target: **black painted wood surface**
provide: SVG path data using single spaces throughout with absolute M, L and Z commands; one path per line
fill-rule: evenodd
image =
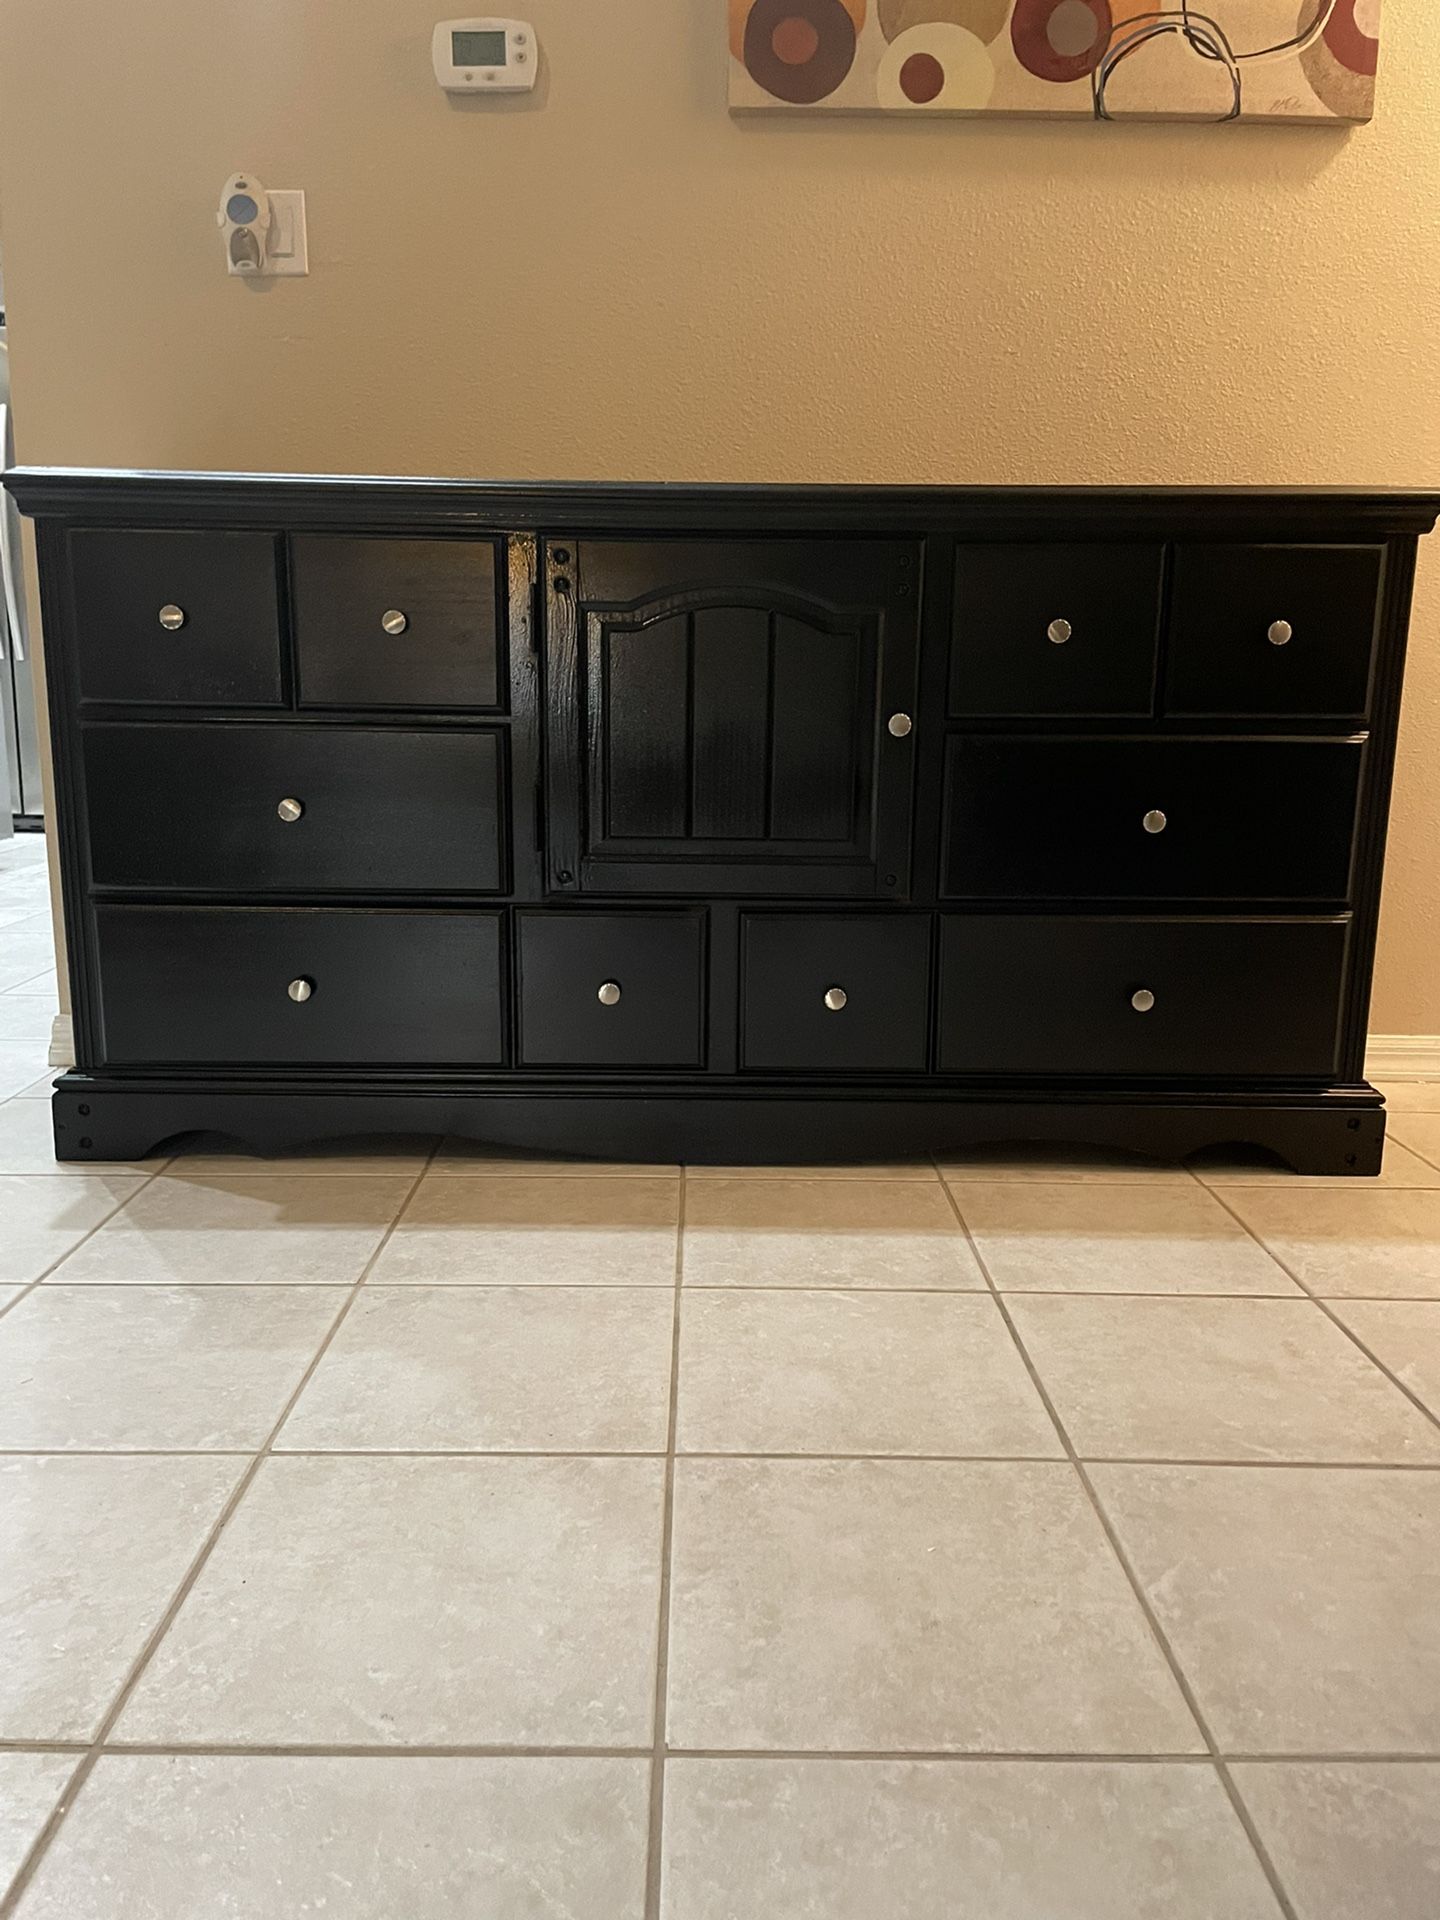
M 523 913 L 518 916 L 519 1058 L 526 1066 L 699 1068 L 704 1062 L 704 915 L 694 910 L 632 913 Z
M 1331 1079 L 1337 1070 L 1341 991 L 1350 929 L 1348 919 L 1245 921 L 946 915 L 941 920 L 939 1064 L 945 1072 L 1138 1076 L 1170 1082 L 1186 1076 Z
M 290 575 L 298 666 L 299 703 L 302 707 L 492 709 L 501 704 L 499 675 L 503 621 L 500 556 L 495 542 L 300 534 L 290 541 Z M 385 614 L 402 614 L 407 624 L 398 635 L 385 630 Z
M 1165 549 L 1159 544 L 1014 543 L 960 545 L 955 554 L 954 629 L 950 667 L 950 712 L 957 717 L 1038 716 L 1147 717 L 1153 709 Z
M 1365 747 L 1357 740 L 1029 738 L 975 736 L 951 739 L 948 759 L 946 893 L 953 897 L 1061 900 L 1277 900 L 1345 902 L 1349 896 L 1357 796 Z
M 221 1063 L 277 1067 L 497 1065 L 504 1056 L 502 921 L 495 912 L 304 911 L 108 906 L 96 910 L 97 955 L 103 1056 L 110 1067 Z M 289 988 L 303 981 L 309 997 L 292 998 Z
M 104 724 L 86 728 L 83 739 L 92 881 L 98 887 L 154 892 L 323 894 L 499 892 L 503 884 L 501 745 L 494 732 L 468 732 Z M 299 801 L 301 817 L 287 822 L 278 812 L 283 800 Z
M 38 524 L 77 1063 L 53 1103 L 64 1158 L 129 1157 L 187 1127 L 219 1127 L 262 1147 L 316 1135 L 411 1127 L 614 1158 L 813 1161 L 953 1150 L 981 1140 L 1085 1141 L 1171 1154 L 1238 1140 L 1265 1143 L 1307 1171 L 1376 1172 L 1384 1113 L 1362 1067 L 1415 542 L 1436 518 L 1435 496 L 1347 491 L 602 486 L 20 471 L 5 480 Z M 160 604 L 186 609 L 178 634 L 158 626 Z M 282 989 L 302 972 L 316 990 L 297 1004 Z M 390 605 L 408 614 L 403 636 L 382 632 Z M 289 795 L 305 806 L 293 825 L 273 811 Z
M 807 915 L 748 913 L 742 919 L 741 1063 L 745 1069 L 790 1072 L 919 1074 L 927 1066 L 931 928 L 928 916 L 846 916 L 818 911 Z M 845 997 L 840 1007 L 827 1006 L 826 995 L 837 991 Z
M 276 541 L 272 535 L 223 531 L 83 528 L 70 534 L 69 555 L 78 691 L 83 701 L 264 707 L 282 704 Z M 161 611 L 177 608 L 183 624 L 172 630 L 161 624 Z

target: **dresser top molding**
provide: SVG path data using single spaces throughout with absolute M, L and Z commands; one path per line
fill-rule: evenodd
M 85 524 L 418 528 L 464 531 L 636 531 L 937 533 L 972 538 L 1035 537 L 1046 533 L 1101 540 L 1151 534 L 1172 538 L 1359 539 L 1429 532 L 1440 515 L 1440 492 L 1335 488 L 1112 487 L 788 485 L 498 481 L 361 476 L 179 472 L 20 466 L 4 474 L 4 483 L 27 515 Z

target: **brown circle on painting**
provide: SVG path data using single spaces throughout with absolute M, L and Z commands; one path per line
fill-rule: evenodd
M 813 105 L 833 92 L 849 73 L 856 51 L 856 24 L 851 9 L 840 0 L 756 0 L 745 23 L 744 60 L 746 68 L 759 85 L 776 98 L 793 105 Z M 804 50 L 809 35 L 814 35 L 808 54 Z
M 884 38 L 890 43 L 913 27 L 945 23 L 960 26 L 987 45 L 1000 34 L 1009 15 L 1011 0 L 878 0 L 877 16 Z
M 920 52 L 907 58 L 902 65 L 899 76 L 899 85 L 906 99 L 916 104 L 927 104 L 935 99 L 943 89 L 945 76 L 941 63 L 932 54 Z
M 1043 80 L 1064 84 L 1085 77 L 1096 67 L 1113 33 L 1110 0 L 1017 0 L 1011 23 L 1011 38 L 1017 59 L 1028 72 Z M 1090 31 L 1087 35 L 1083 15 L 1091 15 Z
M 796 15 L 792 15 L 776 24 L 771 36 L 772 50 L 777 58 L 788 66 L 801 66 L 813 58 L 819 49 L 819 34 L 812 21 Z

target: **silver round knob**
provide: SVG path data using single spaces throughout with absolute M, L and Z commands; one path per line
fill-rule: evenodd
M 382 628 L 388 635 L 397 636 L 404 633 L 408 627 L 408 616 L 400 609 L 390 609 L 383 614 L 381 622 Z
M 1142 820 L 1143 829 L 1149 834 L 1159 834 L 1165 830 L 1168 824 L 1167 815 L 1156 808 L 1145 813 Z
M 1290 642 L 1293 636 L 1293 627 L 1288 621 L 1280 620 L 1271 623 L 1267 631 L 1267 637 L 1271 644 L 1277 646 L 1282 646 Z
M 159 624 L 167 631 L 177 631 L 184 625 L 187 617 L 184 609 L 173 603 L 167 603 L 160 608 L 158 616 Z
M 909 735 L 912 730 L 913 723 L 910 715 L 902 712 L 898 712 L 889 717 L 887 724 L 889 733 L 895 738 L 903 738 Z
M 1134 992 L 1131 997 L 1132 1008 L 1139 1013 L 1147 1013 L 1153 1009 L 1156 1003 L 1156 995 L 1149 989 L 1141 988 Z
M 1047 630 L 1047 636 L 1050 642 L 1057 645 L 1065 644 L 1072 637 L 1073 629 L 1070 622 L 1062 618 L 1057 618 L 1049 623 Z
M 597 997 L 601 1005 L 608 1007 L 612 1007 L 619 1003 L 621 996 L 621 988 L 618 983 L 607 981 L 599 987 Z
M 846 991 L 838 986 L 833 986 L 826 991 L 824 998 L 824 1004 L 827 1009 L 833 1011 L 840 1011 L 846 1006 L 848 998 Z
M 314 990 L 314 983 L 306 978 L 300 977 L 291 981 L 288 986 L 287 991 L 289 998 L 296 1003 L 303 1003 L 311 997 Z
M 276 811 L 280 820 L 286 823 L 294 823 L 300 819 L 304 811 L 303 805 L 298 799 L 291 797 L 281 798 L 277 806 Z

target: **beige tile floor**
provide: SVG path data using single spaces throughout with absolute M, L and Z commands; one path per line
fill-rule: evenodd
M 258 1162 L 216 1146 L 125 1168 L 57 1168 L 50 1157 L 44 1036 L 55 993 L 39 841 L 0 847 L 0 1879 L 5 1920 L 281 1920 L 755 1920 L 1433 1920 L 1440 1911 L 1440 1084 L 1397 1087 L 1385 1177 L 1378 1183 L 1303 1182 L 1263 1166 L 1167 1168 L 1070 1153 L 864 1170 L 569 1166 L 448 1142 L 393 1141 Z

